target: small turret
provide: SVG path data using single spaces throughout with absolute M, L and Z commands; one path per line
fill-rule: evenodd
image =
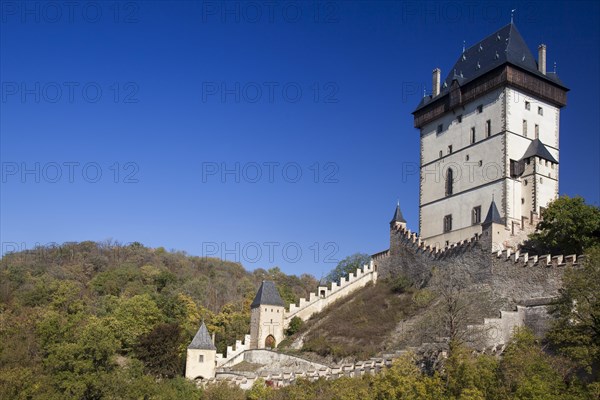
M 494 199 L 492 199 L 492 201 L 488 210 L 488 212 L 486 217 L 482 223 L 482 227 L 492 223 L 501 224 L 503 223 L 502 218 L 499 213 L 498 209 L 495 203 Z
M 205 324 L 202 320 L 202 324 L 187 349 L 186 370 L 186 378 L 194 380 L 197 379 L 207 379 L 215 377 L 216 361 L 216 348 Z
M 503 244 L 503 236 L 505 230 L 504 221 L 500 214 L 493 197 L 485 219 L 481 224 L 482 228 L 482 244 L 490 250 L 495 251 L 501 250 L 504 248 Z
M 394 228 L 401 227 L 406 228 L 406 221 L 403 216 L 400 208 L 399 201 L 398 202 L 392 219 L 390 222 L 390 228 Z

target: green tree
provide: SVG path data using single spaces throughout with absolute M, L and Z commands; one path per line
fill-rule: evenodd
M 563 377 L 558 371 L 553 368 L 552 358 L 544 352 L 531 331 L 524 329 L 519 329 L 515 333 L 500 362 L 500 370 L 503 386 L 507 392 L 507 397 L 519 399 L 530 399 L 561 400 L 565 398 L 566 388 Z
M 374 380 L 373 388 L 375 393 L 375 399 L 379 400 L 400 399 L 412 400 L 429 399 L 438 399 L 442 398 L 444 391 L 443 381 L 436 375 L 431 377 L 424 375 L 416 364 L 416 360 L 414 354 L 407 354 L 394 361 L 392 367 L 376 376 Z
M 368 254 L 360 253 L 356 253 L 349 256 L 340 261 L 334 269 L 327 275 L 326 280 L 329 282 L 338 282 L 341 278 L 349 275 L 349 273 L 354 273 L 358 268 L 362 269 L 362 267 L 370 262 L 371 258 Z
M 471 356 L 471 350 L 464 346 L 452 346 L 453 350 L 444 364 L 444 378 L 446 382 L 446 389 L 448 393 L 458 399 L 494 399 L 498 393 L 499 388 L 498 371 L 498 360 L 491 356 L 485 355 Z
M 569 198 L 568 196 L 562 196 L 549 204 L 547 208 L 543 211 L 541 216 L 543 220 L 538 223 L 536 232 L 530 235 L 525 247 L 531 249 L 540 254 L 582 254 L 587 249 L 600 243 L 600 208 L 591 205 L 587 205 L 582 197 Z
M 293 335 L 300 330 L 300 329 L 303 325 L 303 323 L 302 319 L 297 316 L 294 316 L 290 321 L 289 325 L 286 331 L 286 335 L 290 336 Z
M 148 294 L 138 295 L 129 298 L 121 298 L 111 317 L 117 336 L 121 341 L 123 349 L 130 350 L 137 343 L 137 339 L 143 334 L 150 332 L 153 328 L 163 317 L 158 307 L 152 298 Z
M 150 332 L 141 336 L 134 350 L 135 354 L 144 364 L 147 372 L 159 378 L 172 378 L 183 373 L 182 354 L 182 350 L 185 339 L 182 334 L 182 330 L 178 324 L 170 323 L 172 324 L 159 324 Z
M 561 296 L 552 311 L 557 318 L 553 327 L 548 335 L 549 339 L 558 346 L 561 352 L 574 360 L 589 372 L 593 363 L 600 363 L 600 246 L 596 246 L 586 253 L 587 257 L 582 268 L 566 269 L 563 279 L 563 287 L 561 291 Z

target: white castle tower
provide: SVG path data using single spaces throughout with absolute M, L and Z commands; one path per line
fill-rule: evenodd
M 210 336 L 204 321 L 202 323 L 187 350 L 186 367 L 185 377 L 189 379 L 209 379 L 215 377 L 216 365 L 216 352 L 217 350 Z
M 250 347 L 252 349 L 275 348 L 284 338 L 284 323 L 285 305 L 273 281 L 263 281 L 251 305 Z
M 547 204 L 558 196 L 559 125 L 561 108 L 566 105 L 567 89 L 555 73 L 546 71 L 546 46 L 540 44 L 537 63 L 514 24 L 511 23 L 467 49 L 460 56 L 445 80 L 441 84 L 439 68 L 434 70 L 432 95 L 424 97 L 414 112 L 414 126 L 420 130 L 421 153 L 420 162 L 420 214 L 419 225 L 420 237 L 432 245 L 442 247 L 482 233 L 482 221 L 489 212 L 494 198 L 503 229 L 494 239 L 502 247 L 525 237 L 523 233 L 536 227 L 533 223 Z

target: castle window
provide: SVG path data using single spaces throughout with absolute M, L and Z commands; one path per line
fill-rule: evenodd
M 482 113 L 483 107 L 483 105 L 478 105 L 477 108 L 477 113 Z
M 491 135 L 491 120 L 487 120 L 486 123 L 485 128 L 486 126 L 486 137 L 490 137 Z
M 526 178 L 524 181 L 524 186 L 527 186 L 528 182 L 528 181 Z
M 462 123 L 462 115 L 458 115 L 457 117 L 457 121 L 458 123 Z
M 439 152 L 439 156 L 440 158 L 443 157 L 443 152 L 441 149 Z
M 543 116 L 543 109 L 542 107 L 538 107 L 538 114 L 542 116 Z
M 448 215 L 444 216 L 444 232 L 450 232 L 452 229 L 452 215 Z
M 540 177 L 540 183 L 543 183 L 543 179 L 544 178 Z
M 482 160 L 480 160 L 478 165 L 480 166 L 478 167 L 481 167 L 483 163 L 482 164 Z
M 198 357 L 198 361 L 199 363 L 203 363 L 204 361 L 204 355 L 199 355 Z
M 465 158 L 466 161 L 469 161 L 470 157 L 468 154 L 467 154 Z
M 521 198 L 521 204 L 524 204 L 525 203 L 525 199 L 523 198 Z
M 441 134 L 443 130 L 443 124 L 439 124 L 437 127 L 436 133 L 439 134 Z
M 530 103 L 529 101 L 525 101 L 525 108 L 526 110 L 530 110 Z
M 537 124 L 535 124 L 535 138 L 538 139 L 539 139 L 539 125 Z
M 523 131 L 523 136 L 527 137 L 527 120 L 524 119 L 523 122 L 522 133 Z
M 448 154 L 452 154 L 453 147 L 451 146 L 453 145 L 449 145 L 448 148 Z
M 473 225 L 481 223 L 481 206 L 476 206 L 478 207 L 474 207 L 472 211 L 472 223 Z
M 471 144 L 474 144 L 476 140 L 476 132 L 475 127 L 471 127 Z
M 450 168 L 449 167 L 446 173 L 446 196 L 449 196 L 453 194 L 453 170 Z

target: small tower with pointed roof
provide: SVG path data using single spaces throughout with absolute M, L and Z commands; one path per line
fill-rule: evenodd
M 285 304 L 280 295 L 273 281 L 263 281 L 251 305 L 250 349 L 254 349 L 275 348 L 284 338 L 284 322 Z
M 487 247 L 493 251 L 502 250 L 502 243 L 504 230 L 504 222 L 499 212 L 494 199 L 492 197 L 492 201 L 490 205 L 486 216 L 484 220 L 481 224 L 482 230 L 482 241 Z
M 211 338 L 204 321 L 202 321 L 202 324 L 187 349 L 186 370 L 185 376 L 189 379 L 207 379 L 215 377 L 216 363 L 216 352 L 217 350 Z
M 392 229 L 396 229 L 402 227 L 402 228 L 406 228 L 406 221 L 403 216 L 400 207 L 399 200 L 398 202 L 392 219 L 390 222 L 390 228 Z

